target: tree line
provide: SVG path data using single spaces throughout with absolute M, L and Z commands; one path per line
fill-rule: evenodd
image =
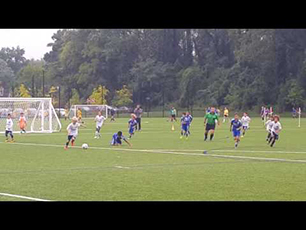
M 67 105 L 74 103 L 93 103 L 99 101 L 101 97 L 110 105 L 120 105 L 145 104 L 149 102 L 152 107 L 173 105 L 185 108 L 211 106 L 226 106 L 238 110 L 258 110 L 262 105 L 273 106 L 280 112 L 298 106 L 305 107 L 306 67 L 306 29 L 301 29 L 66 29 L 57 31 L 52 37 L 53 42 L 47 45 L 53 49 L 44 55 L 43 60 L 27 60 L 23 57 L 24 49 L 2 48 L 0 52 L 0 80 L 9 90 L 13 96 L 24 95 L 24 91 L 28 90 L 28 96 L 43 96 L 43 74 L 46 88 L 44 96 L 55 94 L 57 85 L 61 87 L 61 105 Z

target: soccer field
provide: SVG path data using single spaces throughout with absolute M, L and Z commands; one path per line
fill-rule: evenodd
M 28 201 L 33 200 L 62 201 L 257 201 L 306 200 L 306 185 L 305 181 L 306 173 L 306 119 L 301 120 L 302 127 L 298 128 L 298 119 L 286 118 L 281 119 L 283 129 L 278 140 L 272 149 L 265 141 L 266 133 L 260 118 L 253 118 L 250 128 L 242 139 L 237 150 L 234 149 L 234 142 L 229 127 L 229 123 L 222 124 L 216 130 L 214 141 L 203 142 L 204 132 L 203 118 L 195 117 L 191 127 L 191 135 L 188 140 L 180 139 L 180 127 L 179 122 L 175 122 L 175 131 L 171 131 L 171 123 L 165 118 L 143 118 L 142 120 L 142 131 L 137 133 L 131 140 L 132 149 L 125 143 L 120 147 L 113 147 L 109 144 L 114 133 L 120 130 L 127 136 L 127 118 L 121 118 L 112 123 L 107 120 L 101 130 L 102 139 L 94 139 L 95 123 L 91 120 L 85 120 L 86 128 L 80 128 L 75 147 L 64 150 L 64 144 L 67 138 L 66 128 L 69 123 L 62 120 L 63 128 L 60 133 L 46 134 L 15 134 L 16 143 L 4 143 L 4 135 L 0 143 L 0 201 Z M 79 147 L 84 143 L 89 144 L 89 150 L 84 150 Z M 203 150 L 207 150 L 208 154 L 203 154 Z

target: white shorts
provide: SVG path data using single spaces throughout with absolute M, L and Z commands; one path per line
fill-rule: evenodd
M 101 128 L 103 124 L 103 123 L 99 124 L 96 124 L 96 128 Z

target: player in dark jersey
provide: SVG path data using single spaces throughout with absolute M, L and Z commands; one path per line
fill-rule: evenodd
M 219 123 L 219 119 L 218 117 L 215 113 L 215 108 L 213 107 L 210 108 L 210 113 L 205 114 L 204 125 L 206 125 L 205 132 L 204 137 L 205 135 L 204 141 L 208 140 L 207 139 L 208 134 L 210 131 L 210 142 L 213 138 L 214 136 L 215 126 L 217 121 L 218 125 L 221 123 Z

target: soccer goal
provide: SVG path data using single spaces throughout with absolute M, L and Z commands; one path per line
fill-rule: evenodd
M 46 133 L 59 132 L 62 127 L 61 123 L 56 113 L 52 104 L 51 98 L 0 98 L 0 133 L 4 133 L 6 124 L 7 115 L 11 114 L 14 123 L 13 130 L 14 133 L 20 132 L 18 124 L 21 112 L 22 114 L 23 112 L 27 122 L 26 130 L 29 133 Z
M 111 109 L 111 107 L 107 105 L 73 105 L 70 110 L 69 113 L 69 118 L 72 118 L 73 116 L 77 116 L 77 111 L 80 109 L 82 113 L 82 118 L 92 118 L 96 117 L 97 114 L 100 110 L 105 118 L 108 118 L 109 109 Z

